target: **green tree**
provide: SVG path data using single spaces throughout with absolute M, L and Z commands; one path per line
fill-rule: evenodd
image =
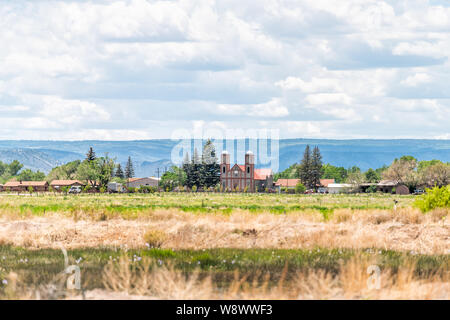
M 11 176 L 16 176 L 21 169 L 23 168 L 23 164 L 21 164 L 18 160 L 14 160 L 8 165 L 8 169 L 7 170 Z
M 77 170 L 82 161 L 78 160 L 74 160 L 76 161 L 69 162 L 63 165 L 53 168 L 47 176 L 46 180 L 48 181 L 59 180 L 71 180 L 76 179 Z
M 450 184 L 450 165 L 442 163 L 440 161 L 426 166 L 422 166 L 418 171 L 419 177 L 419 184 L 423 186 L 431 187 L 438 186 L 446 186 Z
M 381 178 L 377 172 L 371 168 L 365 172 L 365 180 L 370 183 L 378 183 L 381 179 Z
M 172 191 L 173 189 L 177 187 L 182 186 L 185 178 L 185 173 L 182 169 L 175 166 L 172 166 L 169 170 L 164 173 L 161 178 L 160 185 L 164 190 Z
M 117 166 L 115 173 L 115 177 L 117 177 L 121 179 L 124 179 L 125 177 L 125 175 L 123 171 L 120 163 L 118 163 Z
M 0 176 L 4 174 L 8 167 L 7 164 L 6 164 L 1 161 L 0 162 Z
M 90 147 L 86 155 L 86 160 L 90 162 L 92 162 L 96 160 L 96 155 L 93 149 L 93 147 Z
M 314 188 L 314 185 L 311 177 L 312 163 L 312 157 L 310 147 L 311 146 L 307 145 L 304 152 L 303 158 L 298 168 L 299 173 L 299 177 L 304 185 L 308 188 L 310 189 Z
M 274 176 L 274 181 L 276 181 L 279 179 L 298 179 L 299 177 L 299 165 L 296 163 L 294 163 L 288 168 L 281 172 L 275 173 Z
M 409 187 L 410 191 L 414 191 L 419 183 L 419 176 L 416 170 L 417 164 L 417 159 L 411 156 L 403 156 L 399 159 L 395 159 L 388 169 L 384 171 L 382 175 L 384 180 L 392 180 L 405 185 Z
M 318 146 L 315 146 L 312 153 L 311 164 L 310 179 L 312 186 L 316 191 L 318 187 L 319 185 L 320 187 L 320 179 L 323 173 L 322 162 L 322 157 L 319 149 Z
M 202 179 L 202 186 L 205 188 L 215 187 L 220 181 L 220 166 L 217 159 L 214 145 L 209 138 L 203 148 L 202 159 L 202 166 L 201 171 Z
M 300 182 L 296 185 L 295 189 L 295 193 L 298 194 L 304 194 L 306 190 L 306 187 Z
M 133 163 L 131 157 L 129 156 L 126 166 L 125 171 L 125 178 L 129 179 L 134 177 L 135 175 Z
M 98 169 L 99 173 L 98 174 L 98 178 L 100 185 L 100 187 L 106 188 L 108 183 L 111 181 L 113 175 L 114 169 L 116 165 L 115 164 L 114 159 L 109 158 L 108 154 L 105 155 L 105 156 L 98 159 Z
M 337 167 L 330 164 L 324 164 L 323 166 L 323 170 L 322 179 L 334 179 L 336 183 L 340 183 L 344 182 L 347 178 L 347 170 L 343 167 Z

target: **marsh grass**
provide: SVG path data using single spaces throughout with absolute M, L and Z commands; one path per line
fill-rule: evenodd
M 69 252 L 70 256 L 84 255 L 86 263 L 81 266 L 82 270 L 97 261 L 96 267 L 83 272 L 83 284 L 83 293 L 97 292 L 90 297 L 97 299 L 107 298 L 111 292 L 121 293 L 123 298 L 127 298 L 131 295 L 135 298 L 168 299 L 449 299 L 449 290 L 448 257 L 406 255 L 396 252 L 372 250 L 356 251 L 332 251 L 318 248 L 314 251 L 254 250 L 241 250 L 227 249 L 208 251 L 177 251 L 153 249 L 144 252 L 111 250 Z M 0 289 L 0 298 L 10 298 L 34 299 L 39 291 L 38 297 L 46 298 L 52 295 L 48 292 L 60 279 L 57 272 L 59 265 L 55 266 L 55 273 L 46 278 L 28 278 L 22 269 L 17 272 L 8 271 L 5 277 L 10 282 Z M 381 286 L 379 290 L 369 288 L 367 284 L 370 275 L 367 271 L 369 266 L 376 264 L 381 268 Z M 26 255 L 27 251 L 19 248 L 8 248 L 10 254 Z M 80 297 L 80 292 L 67 292 L 61 298 Z M 51 261 L 55 258 L 52 252 L 46 252 Z M 41 251 L 38 256 L 41 260 L 44 255 Z M 111 258 L 104 256 L 112 254 Z

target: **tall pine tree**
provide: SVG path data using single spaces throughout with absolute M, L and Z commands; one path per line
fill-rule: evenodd
M 124 179 L 125 176 L 120 163 L 117 166 L 115 173 L 115 177 L 117 177 L 121 179 Z
M 318 146 L 315 146 L 312 153 L 311 165 L 310 178 L 312 186 L 316 191 L 319 185 L 320 187 L 320 179 L 323 173 L 322 161 L 322 157 L 319 149 Z
M 97 160 L 96 159 L 96 155 L 93 149 L 93 147 L 90 147 L 90 148 L 87 154 L 86 155 L 86 160 L 90 162 Z
M 201 172 L 202 180 L 202 186 L 205 188 L 215 187 L 219 183 L 220 179 L 220 166 L 217 159 L 214 145 L 210 139 L 208 139 L 204 146 L 202 156 L 202 168 Z
M 132 161 L 130 155 L 129 157 L 126 165 L 125 172 L 125 178 L 129 179 L 134 177 L 135 173 L 134 174 L 134 169 Z
M 190 188 L 193 186 L 192 181 L 192 176 L 191 171 L 192 167 L 189 156 L 189 153 L 186 153 L 183 161 L 182 168 L 184 171 L 186 175 L 185 185 Z
M 202 179 L 203 181 L 202 174 L 202 165 L 200 157 L 198 153 L 198 151 L 195 147 L 194 152 L 192 158 L 191 164 L 191 168 L 190 172 L 191 176 L 190 181 L 191 186 L 189 187 L 195 186 L 198 188 L 202 186 Z
M 313 187 L 313 183 L 311 178 L 312 158 L 310 147 L 311 146 L 307 145 L 301 162 L 298 169 L 299 171 L 299 176 L 301 181 L 308 189 L 312 189 Z

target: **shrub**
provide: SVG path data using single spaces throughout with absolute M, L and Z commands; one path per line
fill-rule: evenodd
M 192 192 L 197 192 L 197 187 L 195 184 L 192 188 Z
M 373 193 L 377 192 L 377 186 L 375 185 L 371 185 L 373 186 L 369 186 L 366 190 L 366 193 Z
M 158 230 L 148 230 L 144 235 L 144 240 L 149 247 L 154 248 L 160 248 L 163 244 L 167 237 L 166 233 L 162 231 Z
M 62 188 L 61 186 L 61 191 L 66 195 L 67 195 L 70 189 L 70 187 L 68 186 L 63 186 Z
M 431 189 L 426 189 L 426 193 L 414 202 L 414 205 L 420 209 L 424 213 L 432 210 L 436 208 L 446 208 L 450 207 L 450 186 L 437 187 L 437 186 Z
M 306 190 L 306 188 L 303 184 L 299 182 L 296 186 L 295 189 L 295 193 L 298 194 L 304 194 Z

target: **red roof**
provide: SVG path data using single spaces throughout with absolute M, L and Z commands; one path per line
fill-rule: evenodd
M 278 179 L 276 183 L 275 182 L 275 186 L 286 187 L 295 187 L 300 181 L 300 179 Z M 324 187 L 326 187 L 330 184 L 335 183 L 335 180 L 333 179 L 321 179 L 320 181 L 320 185 Z
M 3 186 L 6 187 L 20 187 L 18 186 L 30 187 L 28 186 L 35 187 L 46 186 L 48 183 L 45 181 L 9 181 Z
M 320 182 L 321 186 L 326 187 L 328 187 L 329 184 L 333 184 L 335 183 L 335 179 L 321 179 Z
M 52 186 L 71 186 L 75 184 L 85 185 L 84 184 L 84 183 L 78 180 L 54 180 L 49 184 Z

